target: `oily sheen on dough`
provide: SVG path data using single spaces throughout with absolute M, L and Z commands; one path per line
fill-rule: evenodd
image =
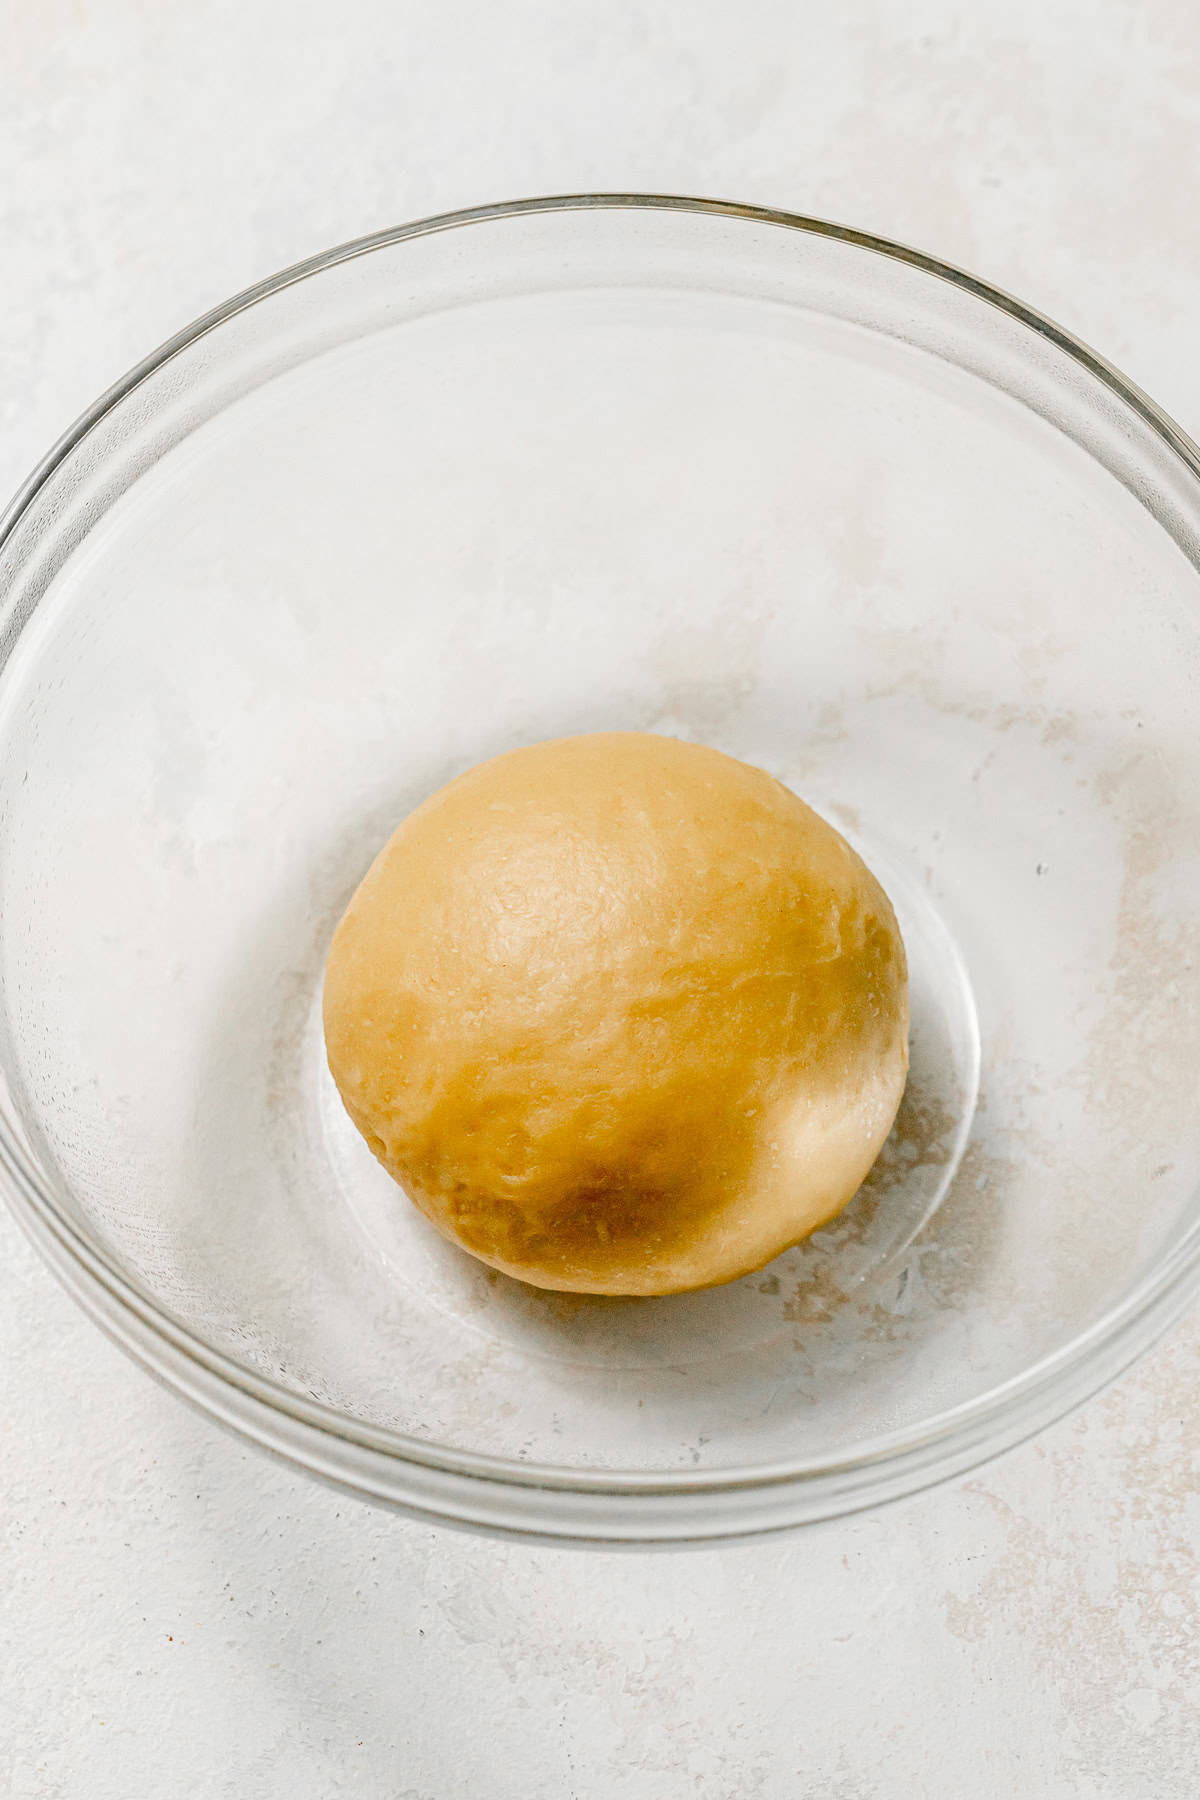
M 724 1282 L 761 1265 L 835 1215 L 858 1190 L 891 1127 L 906 1080 L 908 1013 L 905 953 L 893 910 L 879 883 L 838 833 L 770 775 L 712 749 L 646 733 L 604 733 L 547 741 L 494 758 L 448 783 L 401 823 L 352 898 L 333 940 L 325 976 L 324 1017 L 329 1064 L 347 1111 L 376 1156 L 437 1228 L 488 1264 L 540 1287 L 611 1294 L 658 1294 Z

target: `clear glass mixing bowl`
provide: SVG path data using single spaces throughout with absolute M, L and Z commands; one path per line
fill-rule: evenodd
M 426 1518 L 550 1539 L 662 1542 L 757 1534 L 875 1503 L 964 1469 L 1038 1428 L 1113 1375 L 1183 1308 L 1197 1287 L 1200 1154 L 1200 490 L 1196 450 L 1142 395 L 1066 333 L 980 282 L 908 250 L 816 221 L 694 200 L 593 196 L 481 209 L 382 234 L 291 269 L 207 316 L 132 371 L 54 449 L 7 515 L 0 554 L 0 1048 L 3 1156 L 17 1213 L 81 1303 L 131 1354 L 202 1409 L 305 1471 Z M 338 913 L 392 824 L 447 776 L 509 745 L 595 728 L 643 728 L 700 739 L 773 770 L 843 828 L 891 890 L 914 967 L 913 1075 L 897 1128 L 869 1185 L 841 1220 L 761 1273 L 720 1290 L 652 1302 L 535 1293 L 486 1270 L 434 1237 L 360 1144 L 330 1089 L 317 1020 L 323 956 Z

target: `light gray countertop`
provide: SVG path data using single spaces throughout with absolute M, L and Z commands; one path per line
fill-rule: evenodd
M 418 1527 L 337 1498 L 244 1449 L 149 1382 L 83 1321 L 4 1215 L 0 1231 L 0 1786 L 12 1800 L 248 1800 L 286 1794 L 298 1800 L 684 1800 L 962 1800 L 1193 1800 L 1200 1781 L 1200 1324 L 1194 1319 L 1076 1417 L 968 1480 L 886 1510 L 761 1546 L 660 1556 L 533 1550 Z M 1078 331 L 1194 431 L 1200 423 L 1200 13 L 1186 0 L 990 0 L 972 9 L 943 0 L 819 7 L 810 0 L 593 4 L 268 0 L 157 7 L 147 0 L 45 0 L 8 9 L 0 77 L 0 486 L 9 491 L 73 415 L 143 352 L 207 305 L 297 257 L 360 232 L 457 205 L 538 192 L 607 188 L 705 193 L 817 213 L 911 242 L 1005 286 Z

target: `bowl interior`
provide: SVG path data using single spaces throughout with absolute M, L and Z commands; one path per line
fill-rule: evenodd
M 56 1201 L 167 1310 L 246 1365 L 374 1424 L 518 1460 L 664 1470 L 834 1453 L 994 1388 L 1088 1328 L 1194 1222 L 1200 1161 L 1200 763 L 1197 574 L 1188 555 L 1195 505 L 1148 436 L 1069 360 L 984 302 L 860 248 L 743 220 L 614 212 L 500 220 L 373 250 L 234 316 L 137 387 L 50 485 L 18 539 L 0 703 L 0 935 L 3 1067 L 16 1125 Z M 324 1067 L 318 1018 L 322 959 L 341 908 L 393 823 L 435 786 L 482 756 L 546 736 L 618 727 L 698 738 L 772 770 L 847 832 L 893 893 L 914 964 L 914 1075 L 892 1142 L 859 1200 L 815 1240 L 730 1288 L 655 1302 L 539 1294 L 488 1271 L 438 1240 L 379 1169 L 344 1118 Z

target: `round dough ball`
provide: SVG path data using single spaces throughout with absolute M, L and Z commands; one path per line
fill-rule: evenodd
M 494 758 L 449 783 L 404 820 L 371 867 L 338 926 L 325 971 L 324 1014 L 329 1065 L 350 1116 L 380 1161 L 440 1231 L 492 1266 L 542 1288 L 648 1296 L 720 1283 L 759 1267 L 839 1212 L 861 1185 L 892 1125 L 906 1079 L 908 1011 L 905 954 L 892 907 L 875 878 L 835 830 L 768 774 L 711 749 L 648 733 L 602 733 L 544 742 Z

